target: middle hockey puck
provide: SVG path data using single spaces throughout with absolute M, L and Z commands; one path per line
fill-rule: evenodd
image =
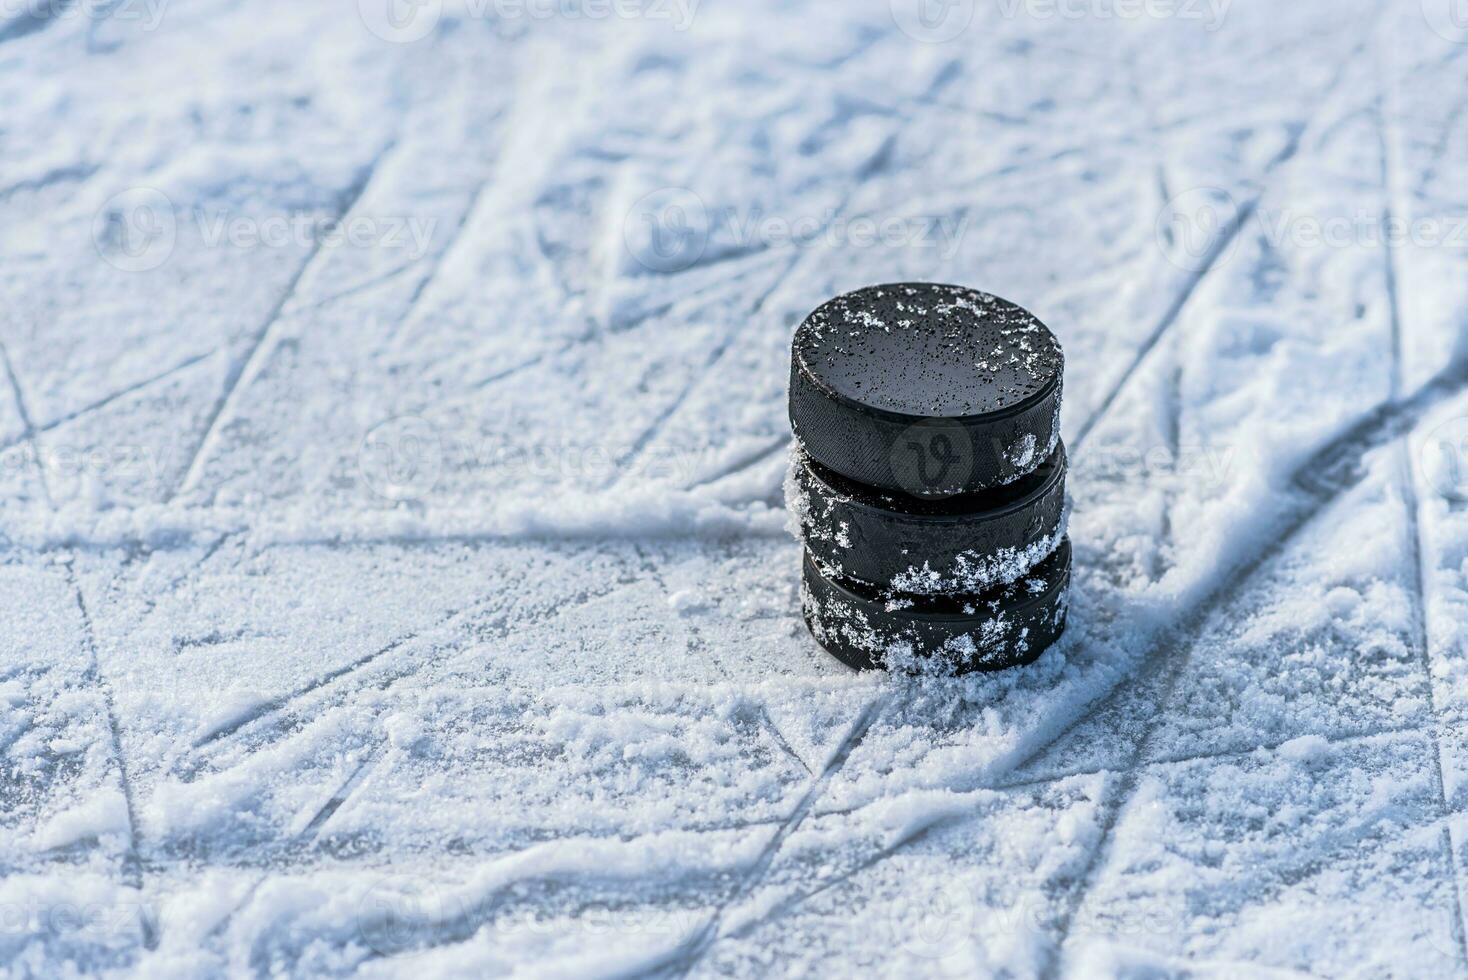
M 1063 445 L 1031 473 L 1003 488 L 950 497 L 925 499 L 872 488 L 845 478 L 800 452 L 792 464 L 789 502 L 809 553 L 823 570 L 871 587 L 911 595 L 973 594 L 1017 580 L 1055 550 L 1064 534 L 1066 456 Z

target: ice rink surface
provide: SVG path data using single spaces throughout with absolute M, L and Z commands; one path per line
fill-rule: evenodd
M 0 974 L 483 976 L 1464 976 L 1468 843 L 1468 11 L 1451 3 L 1204 2 L 770 3 L 751 1 L 422 2 L 16 1 L 0 29 Z M 1033 668 L 964 680 L 855 675 L 815 648 L 798 616 L 798 554 L 783 508 L 789 336 L 803 314 L 840 290 L 912 278 L 975 285 L 1033 309 L 1064 342 L 1076 577 L 1069 633 Z

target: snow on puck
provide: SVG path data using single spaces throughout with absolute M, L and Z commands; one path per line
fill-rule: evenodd
M 973 594 L 1018 580 L 1057 548 L 1064 533 L 1066 454 L 1059 445 L 1049 458 L 1032 472 L 1003 488 L 944 498 L 922 499 L 871 488 L 843 477 L 797 450 L 791 472 L 788 506 L 798 521 L 802 538 L 819 568 L 826 572 L 876 589 L 912 595 Z
M 789 407 L 792 426 L 800 445 L 816 462 L 853 481 L 922 498 L 950 497 L 1004 485 L 1024 477 L 1050 456 L 1058 442 L 1063 363 L 1061 347 L 1043 323 L 1022 308 L 992 295 L 959 286 L 913 283 L 869 287 L 834 298 L 811 313 L 797 330 L 793 344 Z
M 940 674 L 998 670 L 1034 662 L 1061 634 L 1065 626 L 1072 550 L 1067 538 L 1052 554 L 1018 581 L 975 596 L 895 596 L 825 575 L 807 550 L 805 554 L 801 594 L 804 617 L 814 637 L 829 653 L 856 669 L 881 669 Z

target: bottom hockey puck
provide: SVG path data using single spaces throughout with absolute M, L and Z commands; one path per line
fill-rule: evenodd
M 1016 582 L 972 596 L 895 596 L 823 575 L 809 554 L 805 553 L 802 586 L 802 611 L 814 638 L 831 654 L 856 669 L 881 669 L 940 674 L 999 670 L 1033 662 L 1059 637 L 1065 626 L 1072 551 L 1067 538 L 1051 555 Z

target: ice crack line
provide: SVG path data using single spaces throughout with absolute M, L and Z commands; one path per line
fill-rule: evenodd
M 671 402 L 660 412 L 623 455 L 616 460 L 611 477 L 603 486 L 604 491 L 615 487 L 635 461 L 643 454 L 661 430 L 677 413 L 705 378 L 709 376 L 743 331 L 744 327 L 758 316 L 769 299 L 799 268 L 804 252 L 797 250 L 772 283 L 749 308 L 746 315 L 738 319 L 727 329 L 703 362 L 688 379 Z M 860 185 L 860 181 L 848 193 L 832 214 L 831 223 L 839 220 Z M 878 153 L 878 158 L 889 153 L 896 138 L 891 136 Z
M 243 378 L 253 377 L 261 368 L 272 347 L 268 341 L 280 323 L 283 314 L 305 276 L 321 256 L 325 239 L 318 237 L 248 342 L 244 356 L 232 360 L 221 392 L 210 412 L 203 435 L 195 445 L 183 478 L 164 498 L 165 503 L 171 502 L 178 494 L 196 487 L 224 424 L 232 416 Z M 373 177 L 397 143 L 390 139 L 361 170 L 353 184 L 348 188 L 336 213 L 336 224 L 341 225 L 363 197 Z
M 789 816 L 773 835 L 734 892 L 717 906 L 713 914 L 690 938 L 676 961 L 676 974 L 687 977 L 719 937 L 719 929 L 729 908 L 751 895 L 765 877 L 786 840 L 797 830 L 834 777 L 839 773 L 852 753 L 859 745 L 890 702 L 892 695 L 888 692 L 879 695 L 868 703 L 852 725 L 818 778 L 809 787 Z
M 1430 619 L 1426 561 L 1421 525 L 1419 492 L 1409 444 L 1405 442 L 1398 449 L 1398 462 L 1407 522 L 1407 553 L 1410 564 L 1414 604 L 1414 642 L 1419 652 L 1428 695 L 1429 708 L 1434 724 L 1428 735 L 1439 813 L 1445 818 L 1451 811 L 1445 785 L 1442 744 L 1437 730 L 1443 723 L 1432 667 Z M 1389 236 L 1384 255 L 1384 274 L 1390 317 L 1391 388 L 1393 397 L 1399 397 L 1405 374 L 1403 346 L 1405 324 L 1400 300 L 1401 256 L 1395 242 Z M 1383 77 L 1376 105 L 1383 191 L 1383 228 L 1395 228 L 1394 219 L 1399 213 L 1396 161 L 1386 105 L 1390 79 Z M 1468 964 L 1468 938 L 1465 934 L 1459 874 L 1450 825 L 1445 824 L 1441 831 L 1443 851 L 1453 898 L 1451 930 L 1460 961 Z
M 1143 668 L 1156 665 L 1156 659 L 1174 635 L 1189 654 L 1213 613 L 1233 599 L 1261 567 L 1286 550 L 1297 534 L 1316 516 L 1366 478 L 1365 456 L 1369 451 L 1397 437 L 1434 406 L 1468 384 L 1468 363 L 1449 366 L 1407 399 L 1385 404 L 1315 454 L 1297 469 L 1289 482 L 1297 496 L 1274 522 L 1278 532 L 1260 538 L 1265 543 L 1253 554 L 1240 559 L 1222 584 L 1179 611 L 1177 617 L 1184 624 L 1177 632 L 1155 642 L 1144 659 Z M 1161 716 L 1160 707 L 1137 742 L 1125 778 L 1117 789 L 1114 806 L 1118 812 L 1128 798 L 1147 754 L 1148 742 Z M 1068 734 L 1086 717 L 1079 714 L 1066 728 L 1009 765 L 1007 771 L 1018 771 Z M 1100 844 L 1081 879 L 1084 883 L 1100 868 L 1101 850 L 1117 815 L 1109 809 Z M 1063 921 L 1065 930 L 1084 897 L 1086 887 L 1083 883 Z M 1171 669 L 1163 687 L 1170 692 L 1181 672 L 1182 663 L 1162 665 Z M 1397 733 L 1392 729 L 1339 736 L 1366 738 Z M 1118 689 L 1114 689 L 1091 706 L 1109 704 Z M 1157 763 L 1193 762 L 1191 757 L 1178 759 L 1159 757 Z M 1059 949 L 1065 939 L 1063 930 L 1050 971 L 1058 968 Z M 894 844 L 892 853 L 919 838 Z M 1065 779 L 1086 773 L 1068 773 L 1054 778 Z M 1012 783 L 994 787 L 1002 789 L 1026 784 Z M 1164 705 L 1170 698 L 1165 694 L 1161 701 Z M 979 789 L 982 785 L 955 789 Z
M 756 320 L 769 300 L 802 265 L 802 260 L 819 251 L 797 249 L 771 285 L 760 294 L 748 309 L 746 314 L 728 328 L 705 360 L 683 386 L 670 404 L 663 409 L 617 461 L 612 474 L 603 489 L 615 487 L 666 424 L 681 408 L 690 396 L 730 350 L 749 322 Z M 857 195 L 871 178 L 883 172 L 889 167 L 902 135 L 912 120 L 904 120 L 894 127 L 877 149 L 860 167 L 824 226 L 831 227 L 845 216 Z M 925 95 L 933 97 L 958 75 L 957 66 L 951 63 L 934 78 Z
M 1304 136 L 1316 122 L 1335 94 L 1371 37 L 1369 32 L 1340 64 L 1324 91 L 1315 109 L 1304 122 L 1294 127 L 1284 147 L 1268 161 L 1260 174 L 1258 189 L 1236 212 L 1220 234 L 1216 236 L 1203 260 L 1201 270 L 1188 274 L 1175 296 L 1120 375 L 1108 388 L 1100 403 L 1083 423 L 1074 442 L 1072 452 L 1078 452 L 1099 422 L 1110 412 L 1119 396 L 1165 335 L 1180 321 L 1182 313 L 1202 283 L 1229 252 L 1235 241 L 1256 212 L 1269 188 L 1271 178 L 1286 164 L 1296 156 L 1303 143 Z
M 1233 601 L 1260 568 L 1284 552 L 1297 535 L 1312 519 L 1363 480 L 1367 472 L 1362 456 L 1387 434 L 1392 433 L 1451 391 L 1463 387 L 1463 366 L 1452 366 L 1410 399 L 1374 413 L 1366 426 L 1353 428 L 1300 467 L 1291 481 L 1297 492 L 1284 514 L 1274 520 L 1275 531 L 1261 539 L 1267 543 L 1236 564 L 1224 583 L 1204 596 L 1191 609 L 1179 612 L 1184 626 L 1174 634 L 1184 653 L 1164 668 L 1163 695 L 1131 753 L 1113 807 L 1116 812 L 1125 807 L 1136 786 L 1141 760 L 1147 759 L 1155 731 L 1182 670 L 1213 613 Z M 1087 865 L 1069 910 L 1061 919 L 1062 926 L 1049 971 L 1051 976 L 1059 969 L 1061 952 L 1071 922 L 1103 865 L 1115 819 L 1114 811 L 1104 822 L 1094 857 Z M 1080 719 L 1014 767 L 1019 768 L 1075 727 Z M 1152 662 L 1169 643 L 1166 636 L 1147 653 L 1146 662 Z M 1317 471 L 1321 459 L 1332 461 L 1330 478 L 1321 480 Z
M 158 931 L 151 912 L 142 897 L 143 869 L 140 854 L 137 811 L 130 771 L 123 751 L 113 689 L 102 669 L 94 625 L 74 566 L 75 554 L 68 551 L 64 564 L 67 580 L 81 619 L 89 657 L 87 679 L 97 687 L 103 699 L 111 751 L 118 764 L 120 787 L 123 795 L 128 824 L 128 843 L 123 862 L 123 881 L 139 895 L 140 914 L 139 918 L 144 948 L 151 950 L 158 945 Z M 45 468 L 37 451 L 36 428 L 7 347 L 0 340 L 0 357 L 24 430 L 23 441 L 32 448 L 31 461 L 47 507 L 54 511 L 56 507 Z
M 1171 703 L 1179 678 L 1196 651 L 1200 639 L 1214 611 L 1235 598 L 1256 570 L 1283 551 L 1286 544 L 1337 496 L 1346 491 L 1342 486 L 1334 491 L 1301 500 L 1278 522 L 1280 529 L 1252 559 L 1235 565 L 1222 589 L 1214 590 L 1186 621 L 1186 626 L 1179 634 L 1182 653 L 1165 666 L 1161 696 L 1140 737 L 1135 742 L 1111 802 L 1103 814 L 1099 838 L 1078 878 L 1076 888 L 1060 917 L 1055 946 L 1043 972 L 1048 978 L 1059 974 L 1071 926 L 1098 879 L 1109 858 L 1114 841 L 1113 829 L 1136 793 L 1143 762 L 1150 754 L 1166 706 Z M 1305 132 L 1329 103 L 1358 52 L 1365 49 L 1384 8 L 1379 7 L 1370 26 L 1351 54 L 1341 64 L 1311 119 L 1297 130 L 1281 156 L 1271 163 L 1266 175 L 1297 153 Z M 1114 400 L 1116 387 L 1082 432 L 1088 434 L 1093 424 Z M 1263 188 L 1244 210 L 1251 214 L 1263 197 Z M 1172 318 L 1164 317 L 1163 328 L 1169 327 L 1182 307 L 1176 303 Z M 1143 346 L 1143 358 L 1161 335 L 1155 332 L 1148 345 Z M 1364 475 L 1364 465 L 1353 474 L 1357 479 L 1348 483 L 1353 487 Z M 1130 376 L 1142 359 L 1138 358 L 1124 377 Z M 1196 279 L 1187 290 L 1183 303 L 1197 285 Z M 1238 226 L 1230 230 L 1229 238 L 1238 234 Z
M 474 617 L 490 609 L 494 599 L 485 599 L 460 610 L 450 611 L 434 625 L 402 635 L 373 652 L 323 674 L 290 692 L 264 702 L 238 718 L 230 720 L 199 735 L 192 746 L 197 751 L 205 751 L 215 744 L 248 729 L 268 729 L 272 723 L 280 727 L 286 710 L 310 695 L 354 676 L 380 660 L 416 642 L 444 645 L 452 653 L 451 641 L 457 632 L 471 626 Z M 557 601 L 548 608 L 513 620 L 514 627 L 523 629 L 579 608 L 613 593 L 627 582 L 618 579 L 563 601 Z M 400 682 L 417 676 L 418 671 L 439 662 L 443 655 L 430 653 L 425 660 L 379 682 L 379 690 L 387 691 Z M 509 610 L 495 610 L 491 624 L 498 628 L 500 637 L 507 636 L 513 627 Z M 342 691 L 340 697 L 349 697 L 369 685 L 365 680 L 359 686 Z
M 383 753 L 383 743 L 380 739 L 373 743 L 362 759 L 301 830 L 290 838 L 289 846 L 294 849 L 306 848 L 315 840 L 321 829 L 361 785 L 375 763 Z M 256 876 L 242 895 L 219 919 L 209 931 L 210 938 L 221 936 L 237 914 L 250 905 L 260 888 L 272 875 L 267 869 Z
M 83 626 L 89 653 L 88 677 L 102 694 L 112 753 L 118 764 L 120 785 L 123 795 L 128 826 L 126 851 L 123 861 L 123 879 L 125 884 L 139 895 L 140 923 L 144 947 L 150 951 L 158 945 L 158 932 L 152 913 L 143 898 L 143 871 L 140 853 L 136 797 L 128 764 L 123 751 L 112 686 L 101 670 L 94 625 L 73 566 L 69 563 L 65 566 L 68 579 Z
M 167 379 L 212 356 L 217 351 L 209 351 L 190 357 L 158 373 L 125 386 L 85 405 L 40 425 L 27 428 L 22 434 L 8 441 L 0 442 L 0 452 L 27 441 L 37 435 L 47 433 L 71 422 L 88 416 L 126 397 Z

